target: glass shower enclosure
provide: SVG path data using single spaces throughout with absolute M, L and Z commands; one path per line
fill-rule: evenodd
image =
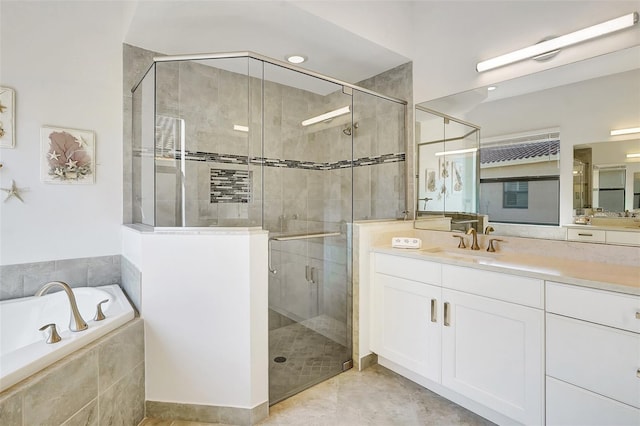
M 269 399 L 272 404 L 351 367 L 352 346 L 352 296 L 351 263 L 352 224 L 354 220 L 396 218 L 405 210 L 405 102 L 255 54 L 243 52 L 239 53 L 157 58 L 133 91 L 132 221 L 155 227 L 188 228 L 214 227 L 261 227 L 269 232 Z

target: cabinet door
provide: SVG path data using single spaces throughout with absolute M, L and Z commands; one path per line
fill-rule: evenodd
M 374 276 L 374 296 L 372 314 L 372 350 L 379 355 L 434 381 L 440 382 L 441 332 L 440 328 L 441 314 L 438 308 L 442 288 L 383 274 L 377 273 Z
M 543 311 L 523 306 L 451 290 L 443 289 L 444 314 L 442 366 L 442 383 L 449 388 L 514 420 L 527 424 L 543 424 L 544 350 L 543 346 L 544 326 Z

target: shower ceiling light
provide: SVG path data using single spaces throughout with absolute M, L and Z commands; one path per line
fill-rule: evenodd
M 301 122 L 302 126 L 307 126 L 324 121 L 340 116 L 345 114 L 350 113 L 350 106 L 346 106 L 311 118 L 310 118 Z
M 468 149 L 462 149 L 458 150 L 446 151 L 437 152 L 436 151 L 435 156 L 441 156 L 458 154 L 473 153 L 477 152 L 478 148 L 470 148 Z
M 286 57 L 286 59 L 287 61 L 294 64 L 299 64 L 304 62 L 308 59 L 304 56 L 300 55 L 290 55 Z
M 640 153 L 633 153 L 629 154 L 626 154 L 626 157 L 629 158 L 640 158 Z
M 247 132 L 249 131 L 249 127 L 247 126 L 238 125 L 234 124 L 233 129 L 234 130 L 243 132 Z
M 495 86 L 491 86 L 487 87 L 488 92 L 489 91 L 493 91 L 497 89 L 497 87 Z
M 515 51 L 493 58 L 479 62 L 476 67 L 477 72 L 481 72 L 517 62 L 537 56 L 543 55 L 563 48 L 595 38 L 633 26 L 638 22 L 638 13 L 634 12 L 615 19 L 614 19 L 589 27 L 561 36 Z
M 640 127 L 635 127 L 637 128 L 630 128 L 614 130 L 611 130 L 610 135 L 613 136 L 625 135 L 629 134 L 640 133 Z

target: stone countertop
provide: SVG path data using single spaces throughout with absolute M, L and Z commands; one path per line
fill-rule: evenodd
M 603 225 L 581 224 L 568 224 L 563 227 L 570 228 L 584 229 L 603 230 L 615 231 L 634 232 L 640 232 L 640 225 L 619 226 L 609 225 Z
M 530 255 L 521 255 L 510 253 L 488 253 L 484 250 L 474 251 L 467 249 L 441 249 L 437 247 L 424 247 L 420 249 L 399 249 L 388 246 L 372 247 L 373 252 L 388 254 L 460 266 L 511 274 L 586 287 L 623 293 L 640 296 L 640 266 L 627 266 L 593 262 L 579 261 L 553 257 Z

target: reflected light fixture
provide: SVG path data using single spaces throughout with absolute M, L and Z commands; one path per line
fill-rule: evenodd
M 545 54 L 576 44 L 627 28 L 631 27 L 638 22 L 638 13 L 634 12 L 629 14 L 586 28 L 541 42 L 534 45 L 480 62 L 476 66 L 477 72 L 482 72 Z
M 248 132 L 249 131 L 249 127 L 247 126 L 238 125 L 234 124 L 233 126 L 233 130 L 244 132 Z
M 308 59 L 305 56 L 301 55 L 288 55 L 286 58 L 287 61 L 294 64 L 299 64 L 304 62 Z
M 637 128 L 629 128 L 623 129 L 611 130 L 610 135 L 613 136 L 625 135 L 629 134 L 640 133 L 640 127 L 635 127 Z
M 497 89 L 497 86 L 488 86 L 487 89 L 489 91 L 493 91 Z
M 441 156 L 458 154 L 473 153 L 477 152 L 478 148 L 467 148 L 469 149 L 465 149 L 446 151 L 437 152 L 436 151 L 435 156 Z
M 302 126 L 307 126 L 334 118 L 345 114 L 350 113 L 350 106 L 346 106 L 311 118 L 310 118 L 301 122 Z
M 626 157 L 629 158 L 640 158 L 640 153 L 633 153 L 629 154 L 626 154 Z

